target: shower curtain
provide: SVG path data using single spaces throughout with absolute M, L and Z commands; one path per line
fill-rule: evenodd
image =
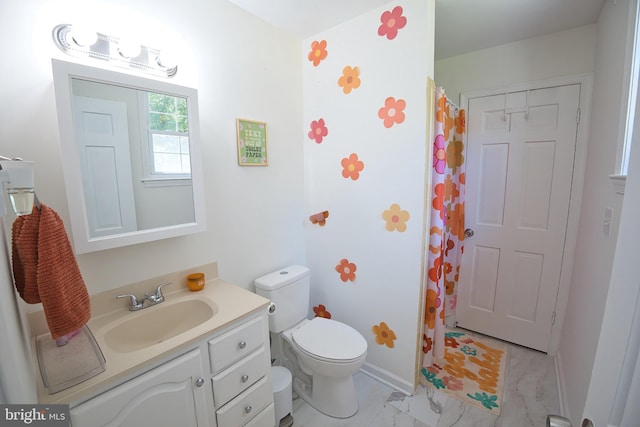
M 423 367 L 428 367 L 444 358 L 445 336 L 445 316 L 452 324 L 456 305 L 456 288 L 463 249 L 464 231 L 464 195 L 465 185 L 463 136 L 465 132 L 465 111 L 454 106 L 448 101 L 443 88 L 436 88 L 435 93 L 435 106 L 433 153 L 431 209 L 425 277 L 426 278 L 425 311 L 423 330 Z

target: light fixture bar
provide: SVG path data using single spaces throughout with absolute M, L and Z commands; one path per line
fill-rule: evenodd
M 96 41 L 89 46 L 84 46 L 78 43 L 74 38 L 72 32 L 72 25 L 67 24 L 63 24 L 55 27 L 53 31 L 53 39 L 58 48 L 64 52 L 72 56 L 84 58 L 94 58 L 107 61 L 112 64 L 120 67 L 134 69 L 165 77 L 173 77 L 177 72 L 177 65 L 170 64 L 169 66 L 163 64 L 160 58 L 161 50 L 150 47 L 141 45 L 136 57 L 128 57 L 124 56 L 129 49 L 125 48 L 124 44 L 121 44 L 123 40 L 116 37 L 96 32 Z

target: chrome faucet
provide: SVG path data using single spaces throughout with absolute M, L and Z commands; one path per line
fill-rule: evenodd
M 135 311 L 155 305 L 163 302 L 165 298 L 162 292 L 163 287 L 171 284 L 173 282 L 168 282 L 161 284 L 157 287 L 155 292 L 151 294 L 145 294 L 143 298 L 139 298 L 133 294 L 128 294 L 118 295 L 117 298 L 129 298 L 130 302 L 129 311 Z M 147 301 L 150 303 L 145 306 L 145 301 Z
M 142 309 L 144 304 L 144 300 L 140 303 L 138 299 L 134 294 L 124 294 L 122 295 L 118 295 L 117 298 L 126 298 L 126 297 L 130 298 L 130 303 L 129 310 L 132 311 L 136 311 Z
M 167 283 L 160 284 L 157 288 L 155 292 L 155 293 L 149 295 L 145 294 L 145 299 L 154 305 L 163 302 L 165 298 L 162 292 L 162 287 L 170 285 L 173 282 L 165 282 Z

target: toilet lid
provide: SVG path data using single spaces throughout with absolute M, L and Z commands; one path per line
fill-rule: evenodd
M 349 326 L 340 322 L 320 317 L 316 317 L 295 331 L 292 335 L 292 339 L 300 348 L 308 353 L 325 359 L 344 360 L 349 360 L 361 357 L 367 351 L 367 343 L 363 336 L 357 331 Z

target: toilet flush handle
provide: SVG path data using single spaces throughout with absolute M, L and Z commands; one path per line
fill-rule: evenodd
M 273 314 L 275 312 L 276 308 L 275 304 L 273 303 L 271 303 L 268 309 L 268 313 L 271 314 Z

